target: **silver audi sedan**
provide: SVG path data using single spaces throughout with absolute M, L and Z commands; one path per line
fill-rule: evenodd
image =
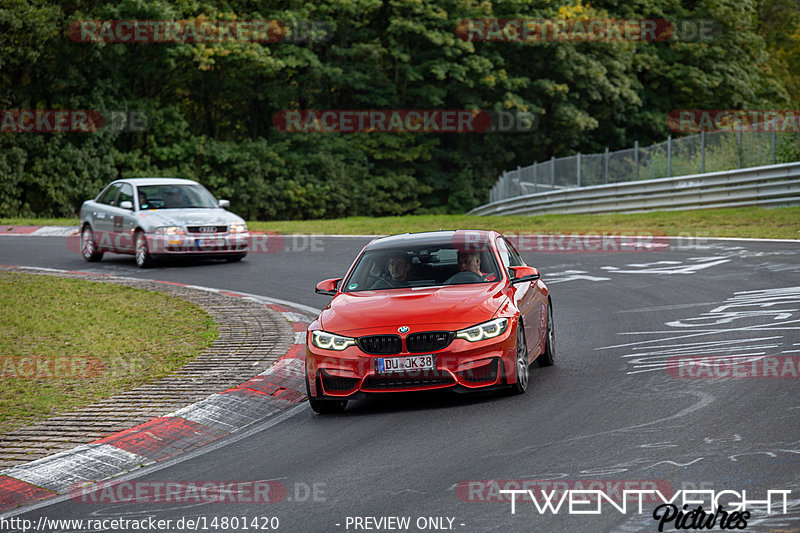
M 108 185 L 95 199 L 84 202 L 80 211 L 81 253 L 85 260 L 91 262 L 100 261 L 105 252 L 134 254 L 138 266 L 143 268 L 151 265 L 154 260 L 172 256 L 197 256 L 239 261 L 247 255 L 249 240 L 248 228 L 242 218 L 226 210 L 229 205 L 227 200 L 217 200 L 200 184 L 192 180 L 171 178 L 133 178 L 116 180 Z

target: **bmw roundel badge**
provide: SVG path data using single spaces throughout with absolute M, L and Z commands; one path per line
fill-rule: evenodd
M 408 332 L 410 328 L 407 326 L 402 326 L 398 328 L 398 332 L 401 333 L 406 333 Z

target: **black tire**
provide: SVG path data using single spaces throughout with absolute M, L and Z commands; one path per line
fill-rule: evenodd
M 134 251 L 136 263 L 140 268 L 147 268 L 153 265 L 153 259 L 149 251 L 145 234 L 141 231 L 136 231 L 134 239 Z
M 97 262 L 101 260 L 104 254 L 103 252 L 98 251 L 93 231 L 88 224 L 83 227 L 81 234 L 81 254 L 85 261 L 90 262 Z
M 555 336 L 551 301 L 548 298 L 547 314 L 546 323 L 547 327 L 546 332 L 546 342 L 544 351 L 538 356 L 537 360 L 539 367 L 545 367 L 552 366 L 555 361 Z
M 517 325 L 516 352 L 515 364 L 516 378 L 516 382 L 512 385 L 511 390 L 513 394 L 522 394 L 526 392 L 529 382 L 529 365 L 527 353 L 527 345 L 522 320 L 520 319 Z
M 319 414 L 335 414 L 343 412 L 347 406 L 348 400 L 333 400 L 327 399 L 325 400 L 319 399 L 311 395 L 309 385 L 308 376 L 306 375 L 305 381 L 308 401 L 312 409 Z
M 246 257 L 246 253 L 243 254 L 241 254 L 233 255 L 225 257 L 225 260 L 230 263 L 242 261 L 241 260 Z

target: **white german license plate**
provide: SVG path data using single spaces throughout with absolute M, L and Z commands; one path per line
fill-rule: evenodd
M 196 243 L 197 247 L 201 248 L 205 248 L 216 247 L 219 245 L 219 239 L 213 238 L 200 238 L 196 239 Z
M 426 354 L 428 355 L 421 355 L 385 358 L 377 358 L 377 373 L 389 373 L 406 372 L 426 370 L 431 370 L 436 368 L 436 362 L 435 355 Z

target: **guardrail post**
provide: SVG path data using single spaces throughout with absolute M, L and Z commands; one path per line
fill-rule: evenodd
M 636 140 L 634 146 L 634 152 L 635 150 L 634 158 L 636 170 L 635 173 L 635 179 L 638 180 L 639 178 L 639 145 L 638 140 Z
M 741 169 L 742 167 L 742 131 L 740 126 L 737 130 L 737 150 L 738 164 L 738 168 Z
M 579 151 L 577 154 L 577 187 L 581 187 L 581 154 Z
M 604 163 L 604 180 L 605 184 L 608 184 L 609 176 L 609 148 L 605 146 Z
M 534 163 L 533 166 L 533 174 L 534 189 L 538 194 L 537 174 L 538 167 L 538 163 Z
M 772 165 L 776 164 L 776 117 L 772 116 Z
M 671 177 L 671 156 L 672 158 L 671 134 L 669 134 L 667 140 L 667 177 Z
M 705 173 L 705 130 L 701 130 L 701 173 Z
M 551 187 L 554 187 L 555 181 L 555 156 L 553 155 L 550 162 L 551 168 Z

